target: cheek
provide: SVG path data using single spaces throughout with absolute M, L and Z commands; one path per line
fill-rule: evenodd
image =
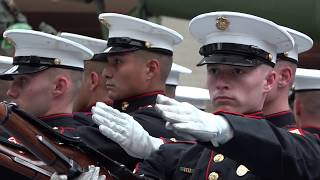
M 213 90 L 215 82 L 213 81 L 213 77 L 209 75 L 207 75 L 206 84 L 206 85 L 210 92 Z

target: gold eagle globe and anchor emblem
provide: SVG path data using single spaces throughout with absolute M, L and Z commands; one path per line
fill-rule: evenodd
M 222 16 L 220 18 L 219 16 L 216 20 L 216 25 L 217 29 L 224 31 L 225 30 L 229 27 L 230 23 L 228 19 Z

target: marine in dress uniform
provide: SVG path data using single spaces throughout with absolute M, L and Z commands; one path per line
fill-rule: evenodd
M 13 61 L 12 57 L 4 56 L 0 56 L 0 73 L 4 72 L 12 66 L 12 61 Z M 0 102 L 4 101 L 8 101 L 9 99 L 7 95 L 6 96 L 6 92 L 10 84 L 8 83 L 11 83 L 5 80 L 1 80 L 0 78 L 0 87 L 1 85 L 0 92 Z M 9 138 L 7 134 L 1 130 L 0 131 L 0 135 L 1 137 L 5 137 Z
M 176 131 L 184 133 L 195 138 L 202 143 L 192 145 L 188 147 L 187 143 L 180 143 L 166 144 L 160 147 L 159 151 L 153 154 L 142 163 L 140 163 L 137 170 L 138 174 L 142 174 L 153 179 L 319 179 L 320 173 L 318 169 L 320 161 L 319 152 L 319 140 L 313 134 L 304 134 L 301 129 L 292 129 L 288 131 L 284 129 L 276 127 L 262 118 L 257 114 L 238 115 L 234 113 L 220 112 L 212 114 L 199 111 L 194 108 L 164 97 L 159 97 L 156 106 L 157 108 Z M 209 29 L 203 27 L 214 19 L 223 16 L 224 24 L 233 24 L 236 20 L 246 27 L 246 22 L 250 16 L 236 13 L 222 12 L 216 12 L 207 14 L 201 15 L 196 20 L 202 25 L 201 29 Z M 259 20 L 270 25 L 277 29 L 276 25 L 261 19 Z M 256 29 L 253 25 L 262 26 L 258 23 L 251 23 L 250 29 Z M 237 20 L 230 18 L 235 14 L 239 15 Z M 243 28 L 237 27 L 237 32 Z M 274 34 L 268 28 L 270 35 Z M 284 36 L 291 36 L 282 32 Z M 230 26 L 229 32 L 233 30 Z M 211 14 L 213 18 L 208 18 Z M 251 31 L 249 35 L 254 35 Z M 215 59 L 211 57 L 211 62 Z M 265 37 L 261 34 L 260 38 Z M 212 151 L 208 150 L 211 146 Z M 222 115 L 224 120 L 220 119 Z M 191 21 L 191 25 L 195 22 Z M 216 36 L 219 37 L 217 32 Z
M 14 80 L 15 77 L 19 75 L 31 75 L 39 73 L 51 68 L 51 67 L 75 70 L 80 72 L 83 71 L 83 60 L 91 58 L 93 54 L 90 50 L 81 45 L 65 39 L 52 35 L 41 32 L 29 30 L 9 30 L 4 33 L 4 38 L 12 44 L 15 48 L 15 54 L 11 63 L 14 66 L 1 74 L 0 78 L 6 80 Z M 78 136 L 77 135 L 74 130 L 79 126 L 87 124 L 85 123 L 74 119 L 72 113 L 53 112 L 53 114 L 37 117 L 54 129 L 67 136 L 72 137 Z M 1 168 L 1 178 L 7 179 L 7 177 L 18 179 L 29 179 L 8 169 Z M 11 136 L 8 140 L 2 139 L 2 145 L 20 146 L 21 145 L 14 144 L 18 142 Z M 20 148 L 21 152 L 27 151 L 24 147 Z M 32 102 L 30 102 L 30 106 L 33 106 Z
M 173 46 L 179 44 L 183 39 L 181 35 L 171 29 L 140 19 L 124 15 L 112 13 L 104 13 L 99 15 L 100 21 L 108 27 L 109 31 L 108 47 L 106 51 L 107 55 L 116 55 L 129 54 L 141 50 L 149 51 L 154 53 L 161 54 L 172 57 L 173 53 Z M 158 94 L 164 94 L 164 89 L 138 93 L 129 97 L 125 97 L 120 99 L 114 99 L 113 108 L 130 115 L 142 126 L 147 130 L 149 134 L 155 137 L 173 137 L 177 136 L 173 132 L 169 131 L 165 128 L 165 122 L 160 115 L 153 107 L 156 102 L 156 98 Z M 84 142 L 89 146 L 109 156 L 115 160 L 126 165 L 128 168 L 132 169 L 138 161 L 134 158 L 130 157 L 120 146 L 101 134 L 97 128 L 93 127 L 83 127 L 79 129 L 79 133 L 82 140 Z
M 92 51 L 95 55 L 89 60 L 85 60 L 84 65 L 84 75 L 81 87 L 73 109 L 74 112 L 85 112 L 85 114 L 89 114 L 86 112 L 91 112 L 91 108 L 95 105 L 96 102 L 104 102 L 109 105 L 112 105 L 112 100 L 107 96 L 107 90 L 105 85 L 106 83 L 105 79 L 102 75 L 103 69 L 107 62 L 107 53 L 104 52 L 107 48 L 108 41 L 81 35 L 72 33 L 62 32 L 59 36 L 70 40 L 78 43 L 86 47 Z
M 201 143 L 191 144 L 182 142 L 165 144 L 137 167 L 137 173 L 153 179 L 207 179 L 211 180 L 222 179 L 316 179 L 320 177 L 317 169 L 319 162 L 319 141 L 312 135 L 303 136 L 294 134 L 273 125 L 262 118 L 262 113 L 247 114 L 243 115 L 234 113 L 222 112 L 217 112 L 213 115 L 208 113 L 197 111 L 189 106 L 161 97 L 156 106 L 173 128 L 198 139 Z M 217 63 L 244 66 L 256 66 L 262 54 L 266 53 L 272 55 L 289 50 L 293 47 L 294 43 L 290 35 L 277 25 L 267 20 L 246 14 L 227 12 L 215 12 L 197 16 L 190 23 L 190 32 L 196 39 L 204 44 L 200 51 L 205 57 L 199 64 Z M 275 61 L 263 57 L 262 63 L 270 64 Z M 223 46 L 227 43 L 236 43 L 228 49 L 228 45 Z M 299 129 L 293 129 L 292 132 L 299 132 Z M 226 119 L 221 121 L 221 115 Z M 248 48 L 248 45 L 256 50 Z M 213 117 L 207 120 L 208 116 Z M 262 45 L 267 42 L 267 46 Z M 241 51 L 245 49 L 249 51 Z
M 290 79 L 287 80 L 287 84 L 279 84 L 282 90 L 286 91 L 290 90 L 294 79 L 296 68 L 298 64 L 298 55 L 312 48 L 313 40 L 308 36 L 302 33 L 292 29 L 285 27 L 281 27 L 285 30 L 292 36 L 295 42 L 294 48 L 287 52 L 281 53 L 277 55 L 277 63 L 282 64 L 277 67 L 275 71 L 285 71 L 282 69 L 287 69 L 287 73 L 290 69 L 292 74 Z M 272 95 L 266 99 L 269 102 L 265 102 L 263 110 L 265 114 L 268 107 L 272 106 L 276 106 L 276 104 L 282 104 L 286 106 L 277 108 L 278 112 L 274 112 L 270 114 L 265 115 L 266 119 L 278 127 L 282 127 L 291 126 L 295 125 L 294 115 L 289 109 L 289 105 L 287 99 L 287 93 L 282 93 L 279 89 L 279 91 L 274 93 L 278 93 L 278 95 L 273 97 L 273 100 L 269 101 L 268 100 Z M 282 101 L 281 95 L 286 97 L 282 98 L 286 100 L 285 104 L 279 102 Z M 269 114 L 272 111 L 268 110 Z M 284 79 L 280 81 L 285 81 Z M 271 109 L 273 108 L 275 107 L 271 107 Z M 281 74 L 278 75 L 281 76 Z
M 10 80 L 14 80 L 15 76 L 27 74 L 35 74 L 46 70 L 52 67 L 79 71 L 83 71 L 84 66 L 83 61 L 91 58 L 93 55 L 92 51 L 81 45 L 72 41 L 49 34 L 31 30 L 9 30 L 4 33 L 4 37 L 15 46 L 15 54 L 13 58 L 13 67 L 0 75 L 0 79 Z M 53 128 L 68 136 L 77 136 L 75 130 L 78 126 L 90 124 L 87 122 L 74 120 L 72 112 L 68 113 L 56 112 L 52 114 L 39 117 L 38 118 L 46 123 Z
M 0 73 L 4 72 L 5 71 L 11 67 L 12 65 L 12 57 L 4 56 L 0 56 Z M 0 80 L 0 87 L 1 85 L 0 92 L 0 101 L 8 101 L 9 99 L 7 95 L 6 94 L 7 88 L 8 90 L 9 82 L 4 80 Z
M 317 103 L 312 102 L 313 100 L 317 101 L 319 96 L 320 88 L 319 84 L 320 80 L 320 71 L 315 69 L 308 69 L 298 68 L 296 73 L 295 86 L 294 90 L 296 94 L 297 98 L 295 101 L 294 110 L 295 115 L 298 126 L 302 128 L 306 131 L 316 135 L 320 137 L 320 124 L 318 118 L 319 118 L 317 114 L 311 113 L 307 110 L 313 109 L 317 112 Z M 309 114 L 306 116 L 300 114 Z
M 12 171 L 2 166 L 0 166 L 0 177 L 4 179 L 14 178 L 15 179 L 29 179 Z M 13 61 L 12 57 L 2 56 L 0 56 L 0 73 L 4 72 L 12 66 L 12 61 Z M 0 96 L 1 97 L 0 101 L 2 101 L 7 100 L 6 91 L 9 84 L 8 82 L 4 80 L 0 80 L 1 87 L 0 90 L 1 95 Z M 0 135 L 0 140 L 1 144 L 5 143 L 9 143 L 8 140 L 10 137 L 7 133 L 1 130 Z

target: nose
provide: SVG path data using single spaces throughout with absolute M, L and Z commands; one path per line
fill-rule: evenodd
M 6 93 L 9 98 L 10 96 L 10 98 L 14 99 L 18 98 L 19 94 L 19 93 L 18 89 L 12 86 L 7 90 L 7 93 Z
M 210 78 L 211 80 L 207 83 L 209 83 L 208 86 L 210 87 L 214 87 L 214 89 L 221 90 L 226 90 L 230 88 L 230 84 L 228 82 L 228 75 L 224 73 L 218 73 L 214 75 L 215 76 Z
M 220 90 L 227 89 L 229 89 L 229 86 L 225 79 L 221 78 L 217 78 L 216 83 L 216 88 Z
M 107 66 L 103 69 L 102 76 L 103 77 L 107 79 L 111 79 L 112 77 L 112 73 L 113 75 L 112 71 L 113 72 L 111 67 Z

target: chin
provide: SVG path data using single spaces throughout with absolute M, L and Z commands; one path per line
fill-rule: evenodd
M 219 106 L 215 106 L 215 108 L 213 108 L 217 111 L 220 110 L 230 112 L 234 112 L 235 113 L 240 111 L 236 108 L 232 106 L 225 105 L 221 105 Z

